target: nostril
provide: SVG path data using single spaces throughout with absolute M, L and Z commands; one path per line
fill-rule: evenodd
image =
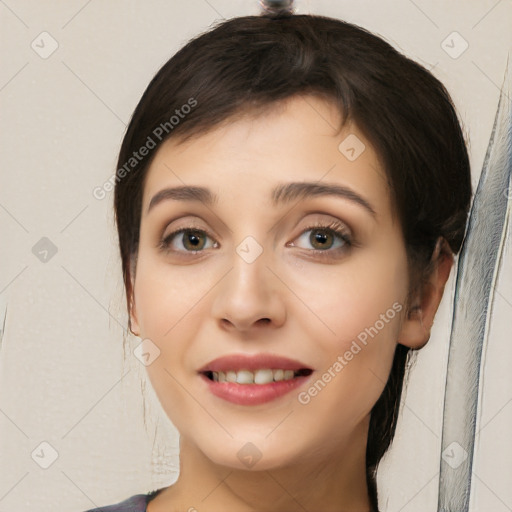
M 275 319 L 267 317 L 260 318 L 256 317 L 253 319 L 249 318 L 231 319 L 225 317 L 219 319 L 220 325 L 224 330 L 234 329 L 242 331 L 247 331 L 251 329 L 257 328 L 261 328 L 264 326 L 269 326 L 275 322 L 277 323 Z

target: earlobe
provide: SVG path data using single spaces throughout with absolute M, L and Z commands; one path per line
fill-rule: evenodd
M 398 339 L 400 344 L 407 346 L 413 349 L 421 349 L 429 340 L 434 319 L 436 313 L 444 292 L 445 285 L 449 277 L 453 262 L 453 255 L 445 239 L 440 237 L 437 242 L 436 246 L 432 255 L 431 262 L 433 269 L 424 285 L 420 295 L 414 297 L 414 301 L 406 314 L 408 315 L 403 321 Z

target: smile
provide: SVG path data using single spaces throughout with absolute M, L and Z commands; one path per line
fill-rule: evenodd
M 302 362 L 273 354 L 263 354 L 232 354 L 220 357 L 209 363 L 198 370 L 199 375 L 209 391 L 215 396 L 229 402 L 239 405 L 258 405 L 278 399 L 300 386 L 311 377 L 314 371 Z
M 274 382 L 287 381 L 300 376 L 307 376 L 313 371 L 309 369 L 294 370 L 274 369 L 259 369 L 254 371 L 248 370 L 230 370 L 226 372 L 218 371 L 220 372 L 210 371 L 204 373 L 206 377 L 215 382 L 227 382 L 241 384 L 243 385 L 252 384 L 262 385 Z

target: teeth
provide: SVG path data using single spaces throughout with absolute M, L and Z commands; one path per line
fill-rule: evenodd
M 294 371 L 292 370 L 285 370 L 283 379 L 285 380 L 289 380 L 293 378 L 294 376 Z
M 220 382 L 228 382 L 242 384 L 267 384 L 272 382 L 276 382 L 290 380 L 295 377 L 295 372 L 293 370 L 273 369 L 260 369 L 253 371 L 247 370 L 220 372 L 211 372 L 213 381 Z
M 235 371 L 228 371 L 226 374 L 226 381 L 229 382 L 237 382 L 237 375 Z
M 274 378 L 273 371 L 270 369 L 262 369 L 254 372 L 254 383 L 257 384 L 266 384 L 272 382 L 273 382 Z M 292 378 L 293 376 L 293 371 L 292 373 Z
M 253 372 L 246 370 L 242 370 L 237 372 L 237 376 L 236 381 L 239 384 L 252 384 L 254 381 L 254 376 Z M 220 371 L 219 376 L 223 374 L 224 373 Z

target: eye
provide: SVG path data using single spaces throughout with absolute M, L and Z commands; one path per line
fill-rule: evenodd
M 215 241 L 203 230 L 192 228 L 182 228 L 171 233 L 161 240 L 159 247 L 162 251 L 187 252 L 196 253 L 213 247 L 216 248 L 219 244 Z
M 309 227 L 297 238 L 299 244 L 292 243 L 291 245 L 307 249 L 308 244 L 312 247 L 314 252 L 334 252 L 346 250 L 352 246 L 353 242 L 349 232 L 345 226 L 339 222 L 335 221 L 327 225 L 319 224 Z

